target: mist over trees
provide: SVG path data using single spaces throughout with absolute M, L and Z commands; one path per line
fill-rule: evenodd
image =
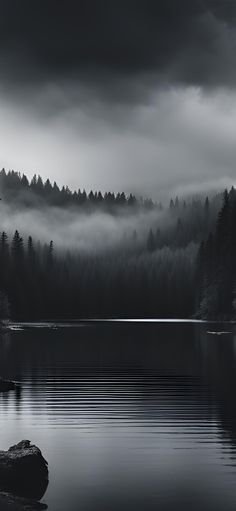
M 152 212 L 149 227 L 141 231 L 138 224 L 132 232 L 124 232 L 119 244 L 107 246 L 104 242 L 104 249 L 96 250 L 60 249 L 51 241 L 46 243 L 37 237 L 37 227 L 26 236 L 16 230 L 12 233 L 2 230 L 0 237 L 0 318 L 10 318 L 24 320 L 123 317 L 187 318 L 191 317 L 210 318 L 232 318 L 236 313 L 236 274 L 235 267 L 236 245 L 235 237 L 236 227 L 236 190 L 210 197 L 197 197 L 186 200 L 176 197 L 165 207 L 148 199 L 138 199 L 132 195 L 95 192 L 71 192 L 68 188 L 51 185 L 48 179 L 44 184 L 40 177 L 34 177 L 30 183 L 25 176 L 12 171 L 7 173 L 3 169 L 0 173 L 0 187 L 2 201 L 13 207 L 30 208 L 32 204 L 43 207 L 75 208 L 89 215 L 91 206 L 98 211 L 101 207 L 110 215 L 124 214 L 124 210 L 133 211 L 144 209 Z
M 115 194 L 112 192 L 107 192 L 103 194 L 100 190 L 95 192 L 91 191 L 88 193 L 84 190 L 71 191 L 68 186 L 59 187 L 56 182 L 52 184 L 48 178 L 44 183 L 41 176 L 34 175 L 30 182 L 26 175 L 12 170 L 7 172 L 3 168 L 0 172 L 0 189 L 3 199 L 9 203 L 16 206 L 33 207 L 40 207 L 47 205 L 57 207 L 73 207 L 87 212 L 93 208 L 100 209 L 107 211 L 113 211 L 120 208 L 145 208 L 149 209 L 154 207 L 154 202 L 150 199 L 137 198 L 131 193 L 127 195 L 123 192 Z M 162 208 L 162 204 L 155 204 L 155 207 Z

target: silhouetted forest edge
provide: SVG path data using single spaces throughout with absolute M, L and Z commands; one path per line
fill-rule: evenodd
M 77 216 L 95 215 L 100 211 L 117 219 L 142 212 L 150 225 L 145 232 L 136 228 L 131 232 L 125 232 L 115 246 L 107 246 L 105 240 L 103 249 L 82 250 L 79 246 L 64 251 L 55 246 L 52 239 L 49 243 L 37 238 L 37 225 L 35 231 L 23 236 L 16 229 L 13 234 L 2 229 L 0 243 L 0 316 L 2 321 L 10 318 L 17 321 L 59 320 L 96 318 L 190 318 L 227 321 L 236 319 L 236 192 L 234 188 L 210 197 L 203 196 L 187 199 L 173 198 L 167 207 L 148 199 L 138 198 L 131 194 L 108 192 L 104 194 L 100 192 L 71 191 L 68 187 L 59 187 L 36 176 L 29 182 L 26 176 L 13 171 L 7 172 L 3 169 L 0 173 L 0 197 L 10 210 L 16 209 L 20 211 L 47 208 L 59 208 L 64 211 L 69 209 Z

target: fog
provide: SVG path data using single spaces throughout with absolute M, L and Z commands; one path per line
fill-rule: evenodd
M 5 205 L 1 201 L 0 205 L 1 225 L 1 230 L 5 230 L 11 239 L 16 229 L 20 232 L 21 236 L 27 241 L 27 236 L 32 235 L 34 242 L 38 241 L 47 243 L 53 240 L 56 249 L 76 249 L 83 252 L 90 251 L 103 251 L 120 245 L 125 246 L 132 242 L 134 230 L 138 236 L 137 242 L 146 240 L 148 232 L 151 227 L 156 227 L 162 225 L 169 225 L 171 221 L 167 214 L 156 210 L 136 213 L 135 212 L 128 214 L 124 211 L 117 215 L 100 212 L 97 210 L 86 214 L 72 209 L 66 209 L 51 207 L 43 207 L 39 209 L 13 209 Z

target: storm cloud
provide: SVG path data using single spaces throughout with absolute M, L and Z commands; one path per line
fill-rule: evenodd
M 235 181 L 236 75 L 235 61 L 236 39 L 236 4 L 234 0 L 145 0 L 85 0 L 44 0 L 37 2 L 26 0 L 1 0 L 0 5 L 0 166 L 26 172 L 30 177 L 35 172 L 75 188 L 123 190 L 128 193 L 146 194 L 158 199 L 170 194 L 192 192 L 232 185 Z
M 220 85 L 231 85 L 235 83 L 235 65 L 234 67 L 236 7 L 234 0 L 183 0 L 179 2 L 171 0 L 86 0 L 43 0 L 39 2 L 33 2 L 29 0 L 2 0 L 0 6 L 0 48 L 1 78 L 7 82 L 11 76 L 20 84 L 34 84 L 34 82 L 65 78 L 80 81 L 101 90 L 105 87 L 114 89 L 116 80 L 131 80 L 135 78 L 137 85 L 142 76 L 151 74 L 156 84 L 160 82 L 194 84 L 211 86 Z

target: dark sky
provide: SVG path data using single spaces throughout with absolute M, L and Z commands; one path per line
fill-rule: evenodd
M 125 190 L 154 195 L 224 186 L 235 181 L 236 129 L 236 4 L 235 0 L 62 0 L 0 0 L 0 165 L 31 173 L 39 172 L 44 176 L 77 187 Z

